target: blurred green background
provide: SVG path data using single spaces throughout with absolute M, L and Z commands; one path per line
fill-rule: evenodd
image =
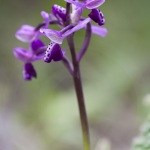
M 150 104 L 149 96 L 150 90 L 150 43 L 149 39 L 150 35 L 150 8 L 150 0 L 127 0 L 123 1 L 117 0 L 106 0 L 105 4 L 100 7 L 105 16 L 107 28 L 109 32 L 105 38 L 101 38 L 93 35 L 89 49 L 81 63 L 81 71 L 88 115 L 91 137 L 91 144 L 92 150 L 105 150 L 95 145 L 110 143 L 112 150 L 129 150 L 131 146 L 133 138 L 138 135 L 139 127 L 147 115 Z M 1 46 L 0 55 L 0 150 L 70 150 L 82 150 L 82 139 L 77 104 L 72 79 L 61 62 L 57 63 L 46 64 L 41 61 L 34 64 L 38 74 L 38 79 L 31 82 L 25 82 L 22 77 L 22 68 L 23 64 L 13 57 L 13 47 L 23 46 L 27 49 L 27 45 L 17 40 L 14 35 L 18 28 L 23 24 L 29 24 L 35 26 L 42 21 L 40 14 L 41 9 L 50 13 L 51 6 L 55 3 L 65 6 L 64 1 L 56 0 L 55 1 L 49 0 L 42 1 L 38 0 L 16 0 L 12 1 L 8 0 L 0 0 L 0 42 Z M 79 49 L 82 43 L 84 31 L 80 31 L 76 36 L 76 48 Z M 63 48 L 68 49 L 66 41 L 63 44 Z M 48 45 L 46 38 L 43 38 Z M 66 54 L 69 55 L 69 50 Z

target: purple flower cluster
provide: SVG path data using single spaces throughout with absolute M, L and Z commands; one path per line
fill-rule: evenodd
M 15 57 L 24 63 L 23 72 L 23 76 L 25 80 L 30 80 L 37 77 L 37 75 L 32 63 L 35 61 L 39 60 L 44 59 L 44 62 L 50 63 L 52 61 L 63 61 L 66 63 L 70 63 L 66 57 L 65 54 L 65 50 L 62 50 L 61 45 L 64 39 L 66 38 L 75 32 L 81 29 L 87 30 L 86 31 L 97 35 L 104 38 L 107 33 L 107 29 L 102 27 L 101 26 L 105 24 L 105 19 L 103 13 L 97 8 L 105 2 L 105 0 L 81 0 L 83 1 L 75 0 L 64 0 L 68 3 L 66 3 L 66 8 L 64 8 L 56 4 L 52 6 L 51 12 L 50 14 L 44 11 L 41 12 L 41 15 L 44 20 L 44 21 L 40 23 L 37 27 L 33 27 L 29 25 L 23 25 L 16 33 L 16 38 L 23 42 L 28 43 L 29 45 L 29 49 L 27 50 L 23 48 L 20 47 L 14 48 L 14 53 Z M 87 37 L 85 37 L 85 41 L 83 44 L 83 46 L 80 51 L 77 59 L 78 59 L 79 62 L 88 47 L 90 39 L 90 38 L 87 33 Z M 42 35 L 44 35 L 50 39 L 50 42 L 47 47 L 40 39 Z M 84 9 L 86 9 L 90 10 L 90 13 L 89 13 L 87 18 L 82 17 L 82 13 Z M 60 31 L 59 31 L 47 28 L 52 25 L 53 23 L 59 27 L 60 27 Z M 91 25 L 91 21 L 93 21 L 98 24 L 96 25 Z M 71 12 L 70 13 L 70 8 L 68 6 L 67 8 L 68 4 L 72 6 Z M 65 66 L 72 66 L 69 64 Z

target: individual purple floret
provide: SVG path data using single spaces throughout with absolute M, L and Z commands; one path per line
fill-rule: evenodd
M 58 44 L 54 42 L 50 42 L 45 53 L 44 60 L 45 62 L 50 63 L 52 60 L 58 62 L 56 61 L 61 61 L 63 58 L 63 56 L 65 52 L 64 50 L 61 50 L 61 48 Z
M 33 26 L 27 25 L 22 25 L 20 29 L 16 32 L 16 38 L 21 41 L 23 42 L 27 42 L 28 43 L 34 40 L 34 38 L 35 40 L 38 34 L 36 30 L 35 32 L 35 28 Z
M 53 14 L 61 23 L 66 21 L 66 9 L 60 6 L 55 4 L 55 5 L 52 6 L 52 12 Z
M 96 9 L 92 9 L 91 13 L 88 15 L 90 18 L 101 26 L 105 24 L 105 19 L 103 14 L 100 10 Z
M 34 40 L 38 39 L 41 34 L 39 31 L 35 30 L 35 27 L 34 27 L 30 25 L 22 25 L 18 30 L 15 35 L 17 39 L 23 42 L 28 43 L 32 42 Z M 43 12 L 42 10 L 41 15 L 45 21 L 45 24 L 44 28 L 48 28 L 49 24 L 49 14 L 44 11 Z
M 42 48 L 44 45 L 42 41 L 40 40 L 36 40 L 32 42 L 31 45 L 30 50 L 27 50 L 23 48 L 19 47 L 15 48 L 14 50 L 14 54 L 16 58 L 23 62 L 24 62 L 23 72 L 23 76 L 25 80 L 31 80 L 33 76 L 35 79 L 36 77 L 36 72 L 32 64 L 31 63 L 35 61 L 43 59 L 43 58 L 45 51 L 46 50 L 41 51 L 40 48 Z

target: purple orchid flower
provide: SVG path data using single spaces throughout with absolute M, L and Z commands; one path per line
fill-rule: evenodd
M 90 41 L 91 33 L 95 34 L 101 37 L 105 37 L 107 33 L 107 29 L 106 28 L 98 27 L 105 24 L 105 19 L 103 14 L 100 10 L 96 9 L 106 1 L 104 0 L 83 0 L 82 2 L 78 0 L 65 0 L 66 2 L 71 3 L 72 8 L 72 12 L 66 12 L 70 9 L 68 7 L 66 11 L 66 9 L 56 4 L 52 6 L 52 14 L 48 14 L 47 12 L 43 11 L 41 11 L 41 16 L 43 17 L 44 21 L 45 22 L 40 23 L 36 28 L 32 26 L 28 25 L 23 25 L 16 33 L 16 38 L 24 42 L 30 43 L 30 50 L 27 50 L 23 48 L 18 47 L 14 49 L 14 54 L 16 58 L 23 62 L 24 62 L 23 72 L 23 76 L 25 80 L 31 80 L 32 78 L 36 78 L 36 72 L 32 64 L 32 62 L 43 59 L 44 57 L 44 62 L 50 63 L 52 61 L 61 61 L 61 60 L 65 61 L 66 65 L 70 67 L 71 66 L 69 62 L 64 55 L 66 50 L 62 50 L 60 44 L 62 44 L 63 40 L 70 35 L 75 32 L 81 29 L 85 29 L 86 31 L 86 35 L 85 40 L 77 58 L 78 62 L 80 60 L 87 49 Z M 44 45 L 42 41 L 38 40 L 42 34 L 43 34 L 50 39 L 50 42 L 48 46 L 43 48 L 41 51 L 41 49 Z M 62 29 L 59 31 L 47 28 L 49 27 L 50 21 L 59 26 Z M 83 9 L 90 9 L 91 11 L 88 16 L 88 18 L 81 17 Z M 98 24 L 100 26 L 90 25 L 92 20 Z M 67 16 L 69 20 L 70 19 L 71 24 L 68 23 Z M 69 69 L 71 73 L 72 73 L 72 69 Z
M 86 29 L 87 22 L 88 23 L 92 20 L 89 18 L 84 19 L 86 20 L 81 21 L 75 26 L 70 29 L 69 28 L 66 32 L 62 32 L 66 29 L 65 28 L 59 31 L 51 29 L 40 29 L 41 34 L 42 33 L 52 41 L 58 44 L 62 44 L 62 43 L 64 39 L 65 38 L 74 32 L 75 32 L 83 28 Z M 105 28 L 98 27 L 94 26 L 92 26 L 92 33 L 95 34 L 100 35 L 98 36 L 104 37 L 107 33 L 107 29 Z M 68 27 L 69 26 L 65 27 L 68 28 Z
M 61 50 L 61 48 L 58 44 L 54 42 L 50 42 L 45 53 L 44 60 L 45 62 L 50 63 L 52 60 L 56 62 L 59 61 L 61 61 L 62 60 L 65 53 L 65 50 Z
M 75 26 L 74 27 L 70 26 L 68 26 L 63 29 L 59 31 L 51 29 L 40 29 L 40 32 L 44 34 L 46 36 L 52 41 L 59 44 L 62 44 L 64 38 L 65 38 L 74 32 L 81 29 L 85 27 L 87 23 L 91 21 L 91 20 L 90 18 L 86 18 L 86 19 L 80 22 Z M 71 29 L 68 28 L 71 27 Z M 68 29 L 67 31 L 65 30 Z M 67 32 L 64 32 L 65 31 Z
M 62 23 L 66 21 L 66 9 L 56 4 L 52 6 L 52 12 L 55 17 Z
M 106 1 L 104 0 L 85 0 L 81 2 L 80 2 L 77 0 L 64 0 L 67 2 L 75 5 L 82 8 L 90 9 L 94 9 L 98 7 L 104 3 Z
M 103 14 L 100 10 L 96 9 L 92 9 L 91 13 L 88 15 L 94 22 L 99 23 L 97 24 L 101 26 L 105 24 L 105 19 Z
M 79 108 L 82 128 L 84 145 L 84 149 L 90 149 L 90 145 L 88 125 L 85 106 L 84 101 L 84 96 L 82 87 L 82 83 L 80 69 L 80 62 L 88 49 L 90 42 L 92 33 L 97 35 L 101 37 L 105 37 L 107 33 L 107 29 L 100 26 L 105 25 L 105 19 L 103 14 L 100 10 L 96 9 L 106 1 L 104 0 L 63 0 L 67 2 L 66 4 L 66 9 L 56 4 L 52 6 L 52 11 L 51 9 L 52 14 L 48 14 L 46 11 L 41 11 L 41 15 L 45 21 L 40 23 L 35 27 L 28 25 L 23 25 L 16 33 L 17 39 L 30 44 L 29 50 L 17 46 L 14 50 L 14 55 L 16 58 L 24 63 L 23 70 L 23 78 L 26 80 L 32 80 L 32 78 L 37 78 L 37 74 L 35 69 L 32 63 L 39 60 L 44 59 L 44 62 L 49 63 L 53 61 L 55 62 L 62 61 L 65 66 L 68 70 L 73 79 L 77 97 Z M 81 29 L 86 30 L 84 40 L 82 45 L 78 52 L 76 48 L 74 41 L 74 33 Z M 65 55 L 66 51 L 61 48 L 61 44 L 66 37 L 70 52 L 71 60 Z M 39 38 L 43 34 L 51 40 L 48 46 L 44 46 L 44 44 Z M 87 18 L 82 17 L 82 10 L 87 9 L 91 10 Z M 60 31 L 54 30 L 52 29 L 48 29 L 49 25 L 53 25 L 60 27 Z M 91 25 L 92 20 L 99 26 Z M 70 9 L 72 5 L 72 10 Z
M 40 32 L 44 34 L 46 36 L 53 42 L 57 43 L 58 44 L 62 44 L 64 38 L 65 38 L 74 32 L 75 32 L 83 28 L 86 29 L 86 25 L 92 20 L 99 24 L 100 26 L 105 24 L 105 21 L 103 13 L 100 10 L 96 9 L 94 9 L 106 1 L 104 0 L 95 0 L 97 1 L 90 0 L 86 0 L 82 2 L 80 2 L 77 0 L 66 0 L 66 1 L 71 3 L 72 5 L 72 12 L 70 15 L 70 17 L 73 23 L 71 28 L 70 29 L 70 25 L 66 27 L 59 31 L 51 29 L 40 29 Z M 52 6 L 52 11 L 54 15 L 61 23 L 66 21 L 66 9 L 56 4 Z M 88 16 L 89 16 L 89 18 L 83 19 L 81 16 L 82 12 L 82 8 L 85 8 L 80 6 L 82 5 L 78 5 L 78 3 L 84 5 L 82 4 L 89 6 L 89 5 L 93 5 L 93 8 L 91 12 Z M 107 29 L 105 28 L 101 28 L 93 26 L 91 26 L 92 30 L 92 33 L 100 36 L 103 37 L 107 34 Z
M 54 20 L 54 15 L 55 17 L 60 23 L 61 24 L 63 25 L 64 22 L 66 22 L 66 9 L 61 6 L 55 4 L 55 5 L 52 6 L 52 13 L 54 14 L 51 14 L 51 18 L 52 16 Z M 72 23 L 78 23 L 79 20 L 82 13 L 82 8 L 75 5 L 72 5 L 72 13 L 70 14 Z
M 16 38 L 21 41 L 23 42 L 27 42 L 28 43 L 32 41 L 36 38 L 37 34 L 37 32 L 36 32 L 34 27 L 29 25 L 22 25 L 16 33 Z
M 15 48 L 14 50 L 14 54 L 16 58 L 23 62 L 24 62 L 23 73 L 23 78 L 26 80 L 31 80 L 33 76 L 33 78 L 36 78 L 37 77 L 36 72 L 32 64 L 32 62 L 43 59 L 44 53 L 45 51 L 39 49 L 42 48 L 44 46 L 43 42 L 40 40 L 36 40 L 32 42 L 30 46 L 31 46 L 30 50 L 27 50 L 23 48 L 19 47 Z
M 41 35 L 40 32 L 35 30 L 35 27 L 28 25 L 22 25 L 16 33 L 15 35 L 17 39 L 23 42 L 28 43 L 32 42 L 34 40 L 38 39 L 40 36 Z M 47 28 L 49 25 L 49 14 L 43 11 L 42 10 L 41 15 L 44 19 L 45 20 L 45 24 L 44 28 Z

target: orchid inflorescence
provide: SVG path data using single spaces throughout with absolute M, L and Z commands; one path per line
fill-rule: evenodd
M 105 37 L 107 33 L 107 29 L 100 26 L 105 24 L 104 14 L 97 8 L 105 2 L 105 0 L 85 0 L 81 1 L 77 0 L 65 0 L 66 4 L 66 9 L 56 4 L 52 6 L 51 12 L 50 14 L 44 11 L 41 12 L 41 16 L 45 20 L 35 27 L 28 25 L 22 25 L 20 29 L 16 33 L 16 38 L 21 41 L 29 44 L 29 50 L 20 47 L 14 48 L 14 53 L 15 57 L 24 63 L 23 72 L 23 76 L 25 80 L 30 80 L 37 77 L 36 72 L 32 64 L 35 61 L 39 60 L 44 59 L 44 62 L 48 63 L 53 62 L 62 61 L 73 76 L 74 68 L 70 60 L 65 56 L 66 50 L 61 49 L 61 45 L 64 39 L 69 37 L 70 35 L 74 35 L 74 33 L 81 29 L 85 29 L 86 33 L 84 42 L 76 58 L 78 62 L 81 60 L 87 49 L 91 38 L 91 33 L 95 34 L 101 37 Z M 47 47 L 40 39 L 43 34 L 51 40 Z M 84 9 L 87 9 L 91 11 L 86 18 L 81 16 Z M 60 31 L 55 30 L 47 28 L 54 24 L 60 28 Z M 91 25 L 91 20 L 98 24 L 96 25 Z M 70 4 L 72 8 L 70 12 Z

